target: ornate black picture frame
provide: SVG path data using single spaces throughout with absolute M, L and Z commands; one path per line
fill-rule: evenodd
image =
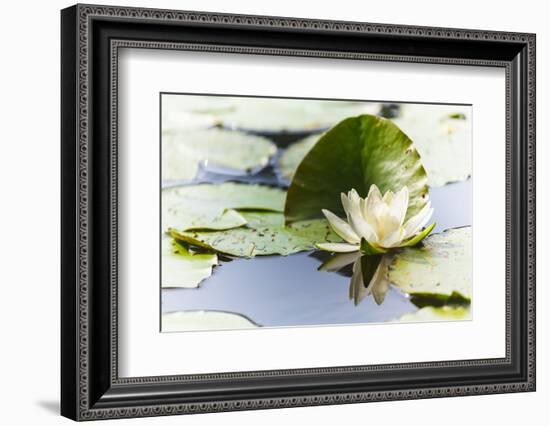
M 62 339 L 61 414 L 75 420 L 149 416 L 255 409 L 529 391 L 535 391 L 535 34 L 531 34 L 299 19 L 85 5 L 77 5 L 61 11 L 62 41 L 62 147 L 62 272 L 61 295 Z M 499 67 L 506 71 L 506 354 L 505 358 L 404 364 L 369 365 L 180 376 L 119 378 L 117 364 L 117 127 L 117 51 L 121 47 L 207 51 L 277 55 Z

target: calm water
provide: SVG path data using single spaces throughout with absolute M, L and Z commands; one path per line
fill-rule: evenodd
M 348 297 L 350 274 L 318 271 L 320 265 L 319 252 L 314 256 L 310 251 L 287 256 L 267 256 L 250 259 L 237 259 L 226 262 L 215 268 L 212 276 L 206 280 L 196 289 L 162 289 L 162 313 L 184 310 L 218 310 L 242 314 L 261 326 L 289 326 L 381 322 L 397 318 L 402 315 L 417 310 L 407 297 L 392 287 L 379 307 L 371 296 L 367 297 L 357 307 Z M 434 233 L 448 228 L 472 225 L 472 183 L 469 181 L 451 184 L 429 190 L 434 210 L 433 220 L 437 223 Z M 273 175 L 264 173 L 264 178 L 258 176 L 255 180 L 273 180 Z M 218 181 L 218 179 L 205 179 L 209 173 L 204 173 L 201 180 Z

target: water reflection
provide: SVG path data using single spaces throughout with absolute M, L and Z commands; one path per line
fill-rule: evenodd
M 348 299 L 353 263 L 335 272 L 319 271 L 320 261 L 316 255 L 311 255 L 316 252 L 300 252 L 289 256 L 262 256 L 251 259 L 235 259 L 230 262 L 223 261 L 215 268 L 211 277 L 201 283 L 198 289 L 162 289 L 162 313 L 178 311 L 197 310 L 220 310 L 239 313 L 266 327 L 367 323 L 388 321 L 418 310 L 399 290 L 392 287 L 387 292 L 383 305 L 378 305 L 373 297 L 364 297 L 358 306 Z
M 391 254 L 372 256 L 361 255 L 360 251 L 350 253 L 336 253 L 328 256 L 323 262 L 319 268 L 319 270 L 328 272 L 339 273 L 345 276 L 350 276 L 349 292 L 348 290 L 349 299 L 353 301 L 355 306 L 359 305 L 363 299 L 372 294 L 374 300 L 377 305 L 381 305 L 384 301 L 387 293 L 390 288 L 390 282 L 388 278 L 388 268 L 392 258 Z M 323 255 L 315 257 L 322 259 Z
M 354 263 L 360 258 L 359 253 L 342 253 L 337 256 L 317 250 L 298 253 L 288 256 L 262 256 L 251 259 L 221 259 L 221 264 L 214 269 L 213 275 L 201 283 L 199 289 L 162 289 L 162 313 L 184 310 L 219 310 L 239 313 L 247 316 L 257 323 L 267 327 L 385 322 L 419 310 L 407 296 L 390 284 L 388 288 L 381 284 L 369 287 L 359 280 L 352 280 Z M 437 225 L 433 232 L 440 232 L 445 229 L 472 224 L 471 209 L 472 181 L 468 181 L 430 189 L 430 197 L 435 210 L 433 218 Z

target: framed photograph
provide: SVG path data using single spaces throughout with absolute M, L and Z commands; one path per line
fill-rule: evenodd
M 529 391 L 535 391 L 535 34 L 531 34 L 86 5 L 77 5 L 61 11 L 62 85 L 62 371 L 61 412 L 73 420 L 133 417 Z

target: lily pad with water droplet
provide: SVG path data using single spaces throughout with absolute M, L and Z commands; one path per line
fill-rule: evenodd
M 253 257 L 259 255 L 270 255 L 274 254 L 287 255 L 298 252 L 314 249 L 316 244 L 323 242 L 338 242 L 342 240 L 334 233 L 325 219 L 320 219 L 301 221 L 285 226 L 284 217 L 281 213 L 271 212 L 240 212 L 247 222 L 246 226 L 219 231 L 190 231 L 184 232 L 172 231 L 171 236 L 187 243 L 226 254 L 241 257 Z
M 433 307 L 429 306 L 420 309 L 415 312 L 406 314 L 391 322 L 404 322 L 408 323 L 419 322 L 428 322 L 451 321 L 463 321 L 471 319 L 471 311 L 469 306 L 451 306 Z
M 162 230 L 166 231 L 172 228 L 182 231 L 192 229 L 209 229 L 220 230 L 243 226 L 247 221 L 239 210 L 256 210 L 282 212 L 284 204 L 285 194 L 283 190 L 262 185 L 254 185 L 228 182 L 220 184 L 210 184 L 188 185 L 162 189 Z
M 192 253 L 184 246 L 176 242 L 169 236 L 163 234 L 162 240 L 161 275 L 161 284 L 162 288 L 193 288 L 198 287 L 203 280 L 211 276 L 212 272 L 212 268 L 218 264 L 217 254 L 212 253 Z
M 201 310 L 199 311 L 185 311 L 166 313 L 162 315 L 162 319 L 161 328 L 162 332 L 204 331 L 207 330 L 249 329 L 261 327 L 245 316 L 240 314 L 222 311 L 217 311 Z
M 394 256 L 389 268 L 389 280 L 404 292 L 410 294 L 416 304 L 425 305 L 430 304 L 441 305 L 447 303 L 468 303 L 472 296 L 472 227 L 467 227 L 446 230 L 442 233 L 429 235 L 419 246 L 404 248 Z
M 390 120 L 370 115 L 363 115 L 343 120 L 322 136 L 319 140 L 308 152 L 297 168 L 288 190 L 285 207 L 285 217 L 287 222 L 322 217 L 322 209 L 326 209 L 340 216 L 344 215 L 340 194 L 356 189 L 361 197 L 366 196 L 372 184 L 376 184 L 383 193 L 389 190 L 396 192 L 407 186 L 409 191 L 409 205 L 406 219 L 418 213 L 426 203 L 428 198 L 427 176 L 419 154 L 414 148 L 412 141 Z
M 265 167 L 277 149 L 274 143 L 265 138 L 236 131 L 231 131 L 213 128 L 205 130 L 175 131 L 164 131 L 162 141 L 162 180 L 190 180 L 196 175 L 200 162 L 210 163 L 230 169 L 235 173 L 245 174 Z
M 472 175 L 472 120 L 471 107 L 467 106 L 415 104 L 403 104 L 400 109 L 399 117 L 392 119 L 413 141 L 421 156 L 428 175 L 428 185 L 435 187 L 442 186 L 448 183 L 466 180 Z

